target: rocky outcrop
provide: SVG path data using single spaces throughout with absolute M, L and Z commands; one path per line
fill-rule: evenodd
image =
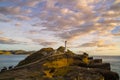
M 110 64 L 108 63 L 91 63 L 91 61 L 95 59 L 91 58 L 93 59 L 89 59 L 89 55 L 86 53 L 79 55 L 73 53 L 72 51 L 68 50 L 67 52 L 63 53 L 64 49 L 64 47 L 61 47 L 56 50 L 55 50 L 51 48 L 44 48 L 27 57 L 27 58 L 19 63 L 14 69 L 0 73 L 0 79 L 7 80 L 11 80 L 9 79 L 16 80 L 119 80 L 119 77 L 117 73 L 110 71 Z
M 91 61 L 93 62 L 91 63 L 102 63 L 102 59 L 95 59 Z
M 95 69 L 94 70 L 98 72 L 104 76 L 104 80 L 119 80 L 119 75 L 117 73 L 107 70 Z
M 82 62 L 83 63 L 79 63 L 78 66 L 82 67 L 91 68 L 97 68 L 101 69 L 110 70 L 110 63 L 100 63 L 90 64 L 86 64 Z
M 35 52 L 29 56 L 24 60 L 19 62 L 20 63 L 16 66 L 19 66 L 31 63 L 36 61 L 46 56 L 51 55 L 54 51 L 54 49 L 52 48 L 42 48 L 42 49 L 36 52 Z

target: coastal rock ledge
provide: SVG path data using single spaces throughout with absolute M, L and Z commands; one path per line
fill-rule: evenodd
M 110 69 L 110 63 L 104 63 L 103 64 L 102 59 L 94 59 L 93 57 L 89 57 L 89 55 L 88 54 L 84 52 L 84 53 L 80 55 L 81 54 L 76 54 L 69 50 L 68 49 L 65 53 L 65 48 L 62 46 L 55 50 L 52 48 L 43 48 L 40 50 L 30 55 L 18 64 L 15 68 L 8 70 L 0 72 L 0 80 L 119 80 L 119 76 L 116 72 L 112 72 Z

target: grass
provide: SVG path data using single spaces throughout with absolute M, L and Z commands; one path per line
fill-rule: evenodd
M 67 59 L 67 58 L 61 58 L 61 59 L 58 59 L 53 61 L 49 61 L 43 64 L 44 67 L 47 67 L 47 69 L 44 70 L 44 73 L 45 73 L 45 77 L 52 78 L 53 77 L 53 75 L 62 76 L 67 73 L 68 69 L 67 68 L 66 69 L 59 70 L 59 68 L 65 67 L 71 65 L 73 63 L 73 59 L 72 58 L 69 58 Z M 59 70 L 59 71 L 58 70 Z

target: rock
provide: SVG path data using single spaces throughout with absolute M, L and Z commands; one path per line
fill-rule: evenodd
M 98 68 L 106 70 L 110 70 L 110 63 L 96 63 L 92 64 L 89 64 L 88 67 L 91 68 Z
M 63 75 L 62 74 L 57 75 L 57 74 L 54 75 L 54 78 L 56 78 L 57 80 L 59 80 L 60 75 L 62 75 L 61 78 L 62 78 L 62 80 L 104 80 L 104 77 L 100 74 L 92 70 L 90 70 L 91 69 L 87 70 L 86 68 L 81 68 L 81 67 L 74 66 L 73 68 L 71 65 L 70 67 L 66 67 L 66 68 L 68 68 L 66 69 L 68 71 Z M 55 73 L 61 73 L 62 68 Z M 65 69 L 65 66 L 64 69 Z M 68 69 L 68 70 L 67 69 Z
M 117 73 L 107 70 L 95 69 L 93 69 L 103 75 L 105 80 L 119 80 L 119 75 Z
M 89 60 L 93 60 L 93 57 L 88 57 Z
M 110 64 L 108 63 L 88 63 L 89 61 L 88 56 L 89 58 L 88 54 L 78 55 L 73 53 L 72 51 L 68 50 L 68 51 L 64 53 L 63 49 L 65 48 L 61 47 L 56 50 L 55 50 L 51 48 L 44 48 L 27 57 L 26 59 L 22 61 L 13 69 L 0 73 L 0 79 L 6 79 L 11 80 L 9 79 L 18 80 L 119 80 L 119 77 L 117 73 L 113 72 L 110 71 Z M 87 63 L 83 60 L 85 59 L 88 61 Z
M 61 46 L 56 50 L 61 52 L 64 53 L 65 47 Z
M 77 65 L 81 67 L 86 67 L 86 68 L 99 68 L 99 69 L 111 70 L 111 68 L 110 68 L 110 63 L 92 63 L 92 64 L 87 64 L 79 60 L 79 61 L 78 60 L 75 60 L 74 65 Z M 76 58 L 75 58 L 76 59 Z
M 20 66 L 34 62 L 42 58 L 47 55 L 52 54 L 50 53 L 54 52 L 54 49 L 52 48 L 42 48 L 42 49 L 32 54 L 23 60 L 24 61 L 18 62 L 20 63 L 16 66 Z
M 92 63 L 102 63 L 102 59 L 94 59 Z

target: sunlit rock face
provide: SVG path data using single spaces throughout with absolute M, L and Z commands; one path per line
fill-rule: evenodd
M 113 72 L 111 72 L 109 68 L 110 68 L 110 64 L 108 63 L 102 63 L 101 60 L 96 63 L 93 58 L 89 58 L 89 55 L 86 53 L 80 54 L 82 55 L 74 54 L 72 51 L 68 50 L 65 53 L 64 51 L 64 47 L 59 47 L 59 48 L 55 50 L 52 48 L 44 48 L 34 53 L 29 56 L 24 60 L 19 63 L 14 69 L 6 71 L 0 73 L 0 79 L 7 80 L 119 80 L 119 77 L 117 73 Z
M 50 54 L 54 53 L 54 49 L 52 48 L 43 48 L 39 50 L 40 51 L 35 52 L 29 56 L 24 60 L 20 62 L 17 66 L 25 65 L 26 64 L 34 62 L 44 57 L 45 56 L 49 55 Z

